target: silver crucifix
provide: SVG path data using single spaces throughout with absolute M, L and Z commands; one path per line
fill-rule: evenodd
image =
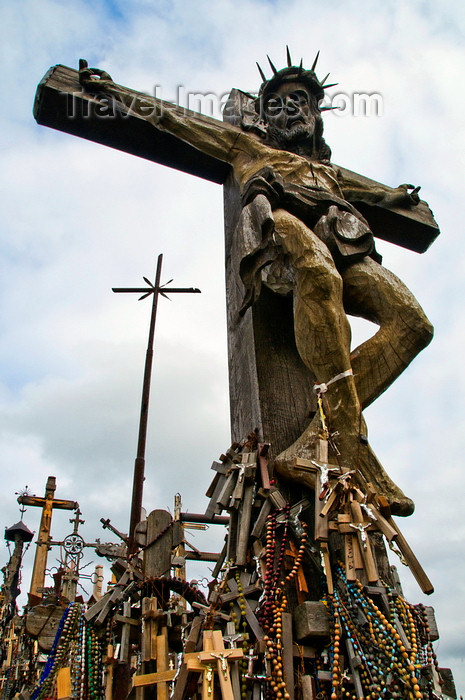
M 367 550 L 367 542 L 368 536 L 366 530 L 370 525 L 370 523 L 368 523 L 364 525 L 360 523 L 356 524 L 350 523 L 350 527 L 354 528 L 360 532 L 360 536 L 363 548 Z

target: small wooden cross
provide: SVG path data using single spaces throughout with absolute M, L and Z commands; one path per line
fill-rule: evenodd
M 198 653 L 186 654 L 184 658 L 187 663 L 188 670 L 203 673 L 202 684 L 202 700 L 212 700 L 214 693 L 214 673 L 217 673 L 220 683 L 221 694 L 223 700 L 235 700 L 231 680 L 231 676 L 229 664 L 243 658 L 244 654 L 242 649 L 233 648 L 228 650 L 225 649 L 222 633 L 218 630 L 212 631 L 204 631 L 204 650 Z
M 8 644 L 7 655 L 6 660 L 4 664 L 4 668 L 8 669 L 11 664 L 13 653 L 14 644 L 18 641 L 18 637 L 15 633 L 14 622 L 12 622 L 8 630 L 8 634 L 3 636 L 2 641 Z
M 370 527 L 371 522 L 366 520 L 359 502 L 354 500 L 350 505 L 351 509 L 352 521 L 350 525 L 356 532 L 363 560 L 365 572 L 369 583 L 376 583 L 379 577 L 371 546 L 370 540 L 366 531 Z
M 56 480 L 54 476 L 49 476 L 46 485 L 45 494 L 43 498 L 25 494 L 18 497 L 18 503 L 22 505 L 41 507 L 42 512 L 36 551 L 34 562 L 30 588 L 30 595 L 36 596 L 40 595 L 39 589 L 44 587 L 46 564 L 47 566 L 48 546 L 49 542 L 53 509 L 59 509 L 74 510 L 79 507 L 78 503 L 70 500 L 55 499 L 54 495 L 56 488 Z
M 315 528 L 314 537 L 315 541 L 324 541 L 328 540 L 328 525 L 327 514 L 322 514 L 324 506 L 321 496 L 326 494 L 330 476 L 338 475 L 342 472 L 338 466 L 328 464 L 328 441 L 324 439 L 319 439 L 317 446 L 317 460 L 311 460 L 300 458 L 295 458 L 295 468 L 299 470 L 310 472 L 315 476 Z
M 166 626 L 163 627 L 155 637 L 155 652 L 157 667 L 156 673 L 143 674 L 138 676 L 133 676 L 133 687 L 138 687 L 152 685 L 157 685 L 157 700 L 168 700 L 169 695 L 167 683 L 173 680 L 177 673 L 176 669 L 169 668 L 168 655 L 168 639 Z

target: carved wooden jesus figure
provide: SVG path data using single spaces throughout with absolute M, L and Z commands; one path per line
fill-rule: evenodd
M 293 66 L 288 51 L 288 66 L 278 72 L 270 62 L 274 74 L 268 81 L 261 71 L 263 81 L 257 98 L 245 96 L 255 110 L 255 116 L 245 115 L 234 124 L 225 124 L 166 105 L 145 117 L 157 135 L 166 133 L 194 147 L 199 152 L 229 165 L 242 202 L 235 235 L 243 242 L 240 269 L 243 299 L 239 314 L 248 314 L 260 295 L 262 283 L 279 294 L 292 294 L 295 338 L 299 355 L 313 377 L 322 401 L 330 435 L 330 444 L 341 466 L 358 469 L 390 501 L 394 513 L 409 515 L 414 505 L 390 479 L 367 444 L 362 411 L 390 385 L 432 338 L 432 327 L 413 295 L 397 277 L 382 266 L 368 222 L 352 202 L 414 211 L 419 201 L 417 190 L 406 184 L 394 189 L 371 182 L 368 186 L 330 163 L 331 151 L 323 139 L 322 102 L 325 87 L 315 74 L 315 62 L 310 70 Z M 313 487 L 313 475 L 295 468 L 295 457 L 315 458 L 315 447 L 322 429 L 321 414 L 317 412 L 299 437 L 274 459 L 275 469 L 280 476 Z M 108 74 L 81 63 L 80 82 L 87 93 L 112 96 L 128 110 L 139 114 L 137 99 L 114 84 Z M 351 333 L 347 314 L 362 317 L 380 326 L 375 335 L 350 352 Z

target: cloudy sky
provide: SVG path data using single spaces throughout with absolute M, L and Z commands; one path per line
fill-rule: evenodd
M 335 162 L 393 187 L 403 182 L 419 184 L 443 232 L 428 252 L 422 256 L 387 244 L 379 245 L 386 265 L 400 276 L 419 299 L 437 331 L 432 344 L 367 413 L 371 441 L 384 466 L 418 506 L 413 517 L 401 523 L 404 533 L 435 585 L 435 595 L 426 599 L 406 569 L 400 571 L 407 599 L 435 606 L 441 635 L 437 650 L 441 664 L 453 668 L 459 689 L 465 689 L 465 655 L 462 614 L 465 591 L 462 444 L 465 421 L 463 346 L 465 331 L 463 310 L 465 249 L 461 211 L 465 151 L 463 94 L 465 13 L 462 2 L 403 1 L 227 0 L 189 2 L 145 0 L 76 0 L 72 2 L 20 0 L 2 3 L 3 51 L 1 210 L 0 462 L 2 470 L 1 510 L 5 527 L 20 518 L 14 494 L 28 484 L 32 492 L 42 495 L 48 474 L 57 476 L 57 497 L 78 500 L 86 522 L 81 532 L 88 541 L 108 538 L 100 528 L 99 517 L 109 517 L 120 530 L 127 530 L 150 302 L 137 302 L 133 295 L 112 295 L 111 286 L 139 286 L 143 275 L 153 278 L 158 253 L 164 252 L 163 282 L 173 277 L 177 286 L 199 286 L 203 295 L 186 295 L 160 301 L 148 444 L 145 501 L 146 508 L 172 508 L 174 494 L 181 491 L 185 510 L 204 510 L 211 463 L 229 444 L 221 187 L 34 124 L 32 106 L 36 85 L 50 66 L 60 63 L 76 68 L 80 57 L 108 71 L 117 82 L 151 94 L 156 84 L 164 99 L 174 100 L 179 92 L 225 94 L 232 86 L 255 92 L 259 83 L 255 60 L 266 66 L 266 52 L 281 68 L 288 43 L 293 56 L 309 65 L 320 48 L 320 73 L 340 82 L 332 94 L 377 93 L 383 113 L 369 116 L 327 113 L 325 131 Z M 69 533 L 68 513 L 56 511 L 52 533 L 57 538 Z M 24 516 L 29 528 L 37 530 L 40 514 L 31 507 Z M 199 532 L 194 543 L 204 547 Z M 2 562 L 9 554 L 2 544 Z

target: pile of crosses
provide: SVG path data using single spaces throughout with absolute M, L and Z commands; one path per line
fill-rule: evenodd
M 226 543 L 210 583 L 210 627 L 221 627 L 230 641 L 233 626 L 244 657 L 236 664 L 230 659 L 232 697 L 257 700 L 262 696 L 269 698 L 404 698 L 424 698 L 455 696 L 455 690 L 446 685 L 442 676 L 451 677 L 443 670 L 441 675 L 431 643 L 438 638 L 432 607 L 410 605 L 404 600 L 395 567 L 389 566 L 383 538 L 410 569 L 425 594 L 432 593 L 434 588 L 390 514 L 389 505 L 358 472 L 328 465 L 328 441 L 320 438 L 316 460 L 295 459 L 295 469 L 312 472 L 315 482 L 314 492 L 303 498 L 284 483 L 278 484 L 270 478 L 267 461 L 268 445 L 257 443 L 252 434 L 244 445 L 233 445 L 212 467 L 216 474 L 206 496 L 211 496 L 207 514 L 214 517 L 227 509 L 230 519 Z M 214 614 L 229 612 L 232 622 L 222 623 Z
M 182 700 L 288 700 L 388 698 L 456 698 L 449 670 L 439 668 L 432 644 L 438 637 L 432 608 L 410 604 L 404 599 L 394 567 L 389 566 L 384 539 L 408 565 L 425 594 L 433 592 L 432 585 L 390 515 L 388 503 L 369 486 L 362 487 L 360 474 L 328 465 L 326 440 L 320 440 L 317 461 L 296 459 L 296 469 L 307 469 L 315 476 L 315 490 L 303 494 L 288 484 L 276 482 L 269 474 L 268 447 L 252 435 L 242 444 L 234 444 L 212 466 L 215 475 L 206 495 L 210 498 L 205 514 L 182 514 L 179 500 L 173 516 L 165 510 L 153 510 L 137 530 L 138 552 L 129 558 L 113 558 L 114 585 L 98 600 L 85 605 L 69 603 L 58 625 L 48 662 L 30 698 L 40 700 L 50 697 L 117 700 L 128 697 Z M 198 551 L 186 542 L 185 531 L 190 522 L 217 523 L 227 527 L 224 547 L 219 554 Z M 215 561 L 207 596 L 185 576 L 186 560 Z

